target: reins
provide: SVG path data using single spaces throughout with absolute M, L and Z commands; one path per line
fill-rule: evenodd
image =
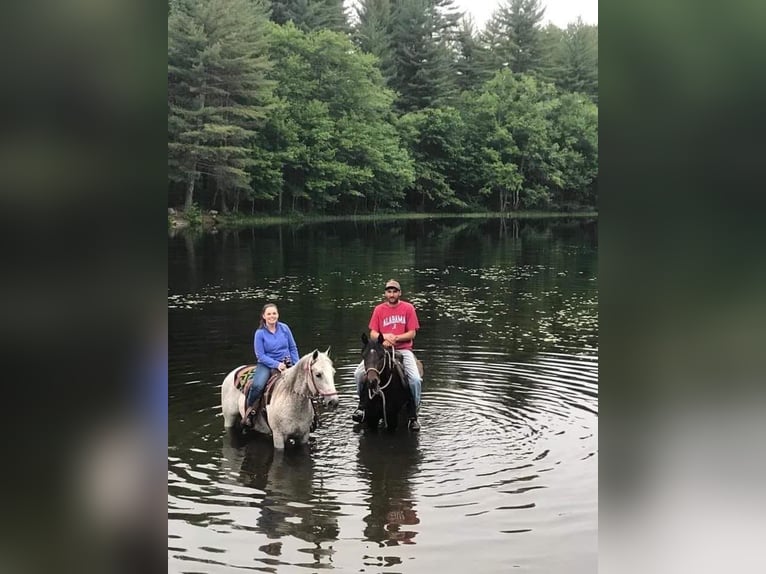
M 390 353 L 384 348 L 383 366 L 379 370 L 375 367 L 370 367 L 365 369 L 365 375 L 371 371 L 375 372 L 380 378 L 388 366 L 389 372 L 389 376 L 387 381 L 383 384 L 379 384 L 378 388 L 381 390 L 385 389 L 391 383 L 393 376 L 393 356 L 395 351 L 392 349 Z
M 368 396 L 371 401 L 374 396 L 379 394 L 381 397 L 383 409 L 383 417 L 384 425 L 388 428 L 386 404 L 386 395 L 382 391 L 387 388 L 393 379 L 394 357 L 395 350 L 392 346 L 389 353 L 384 346 L 384 352 L 383 365 L 379 371 L 376 367 L 365 368 L 365 377 L 369 371 L 373 371 L 380 377 L 388 366 L 389 372 L 389 377 L 385 384 L 379 384 L 377 388 L 374 392 L 368 388 Z

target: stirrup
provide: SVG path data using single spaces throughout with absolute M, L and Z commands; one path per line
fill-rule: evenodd
M 414 431 L 420 431 L 421 428 L 419 423 L 416 417 L 409 419 L 408 426 L 409 430 Z

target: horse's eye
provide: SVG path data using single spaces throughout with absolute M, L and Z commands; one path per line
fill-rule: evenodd
M 319 378 L 322 378 L 323 374 L 321 373 L 317 373 L 317 375 L 315 375 Z

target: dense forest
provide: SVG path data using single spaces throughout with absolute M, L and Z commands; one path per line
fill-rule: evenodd
M 552 210 L 592 209 L 596 204 L 598 165 L 598 28 L 578 21 L 563 28 L 543 24 L 545 9 L 540 0 L 503 0 L 482 30 L 456 8 L 452 0 L 357 0 L 350 9 L 339 0 L 168 0 L 168 153 L 169 205 L 191 211 L 205 209 L 249 215 L 316 214 L 352 214 L 412 211 L 438 212 Z

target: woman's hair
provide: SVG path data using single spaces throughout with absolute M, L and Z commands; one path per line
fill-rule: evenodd
M 266 310 L 270 307 L 274 307 L 278 312 L 278 306 L 274 303 L 268 303 L 263 306 L 260 316 L 260 321 L 259 328 L 264 328 L 266 327 L 266 323 L 264 318 L 264 314 Z

